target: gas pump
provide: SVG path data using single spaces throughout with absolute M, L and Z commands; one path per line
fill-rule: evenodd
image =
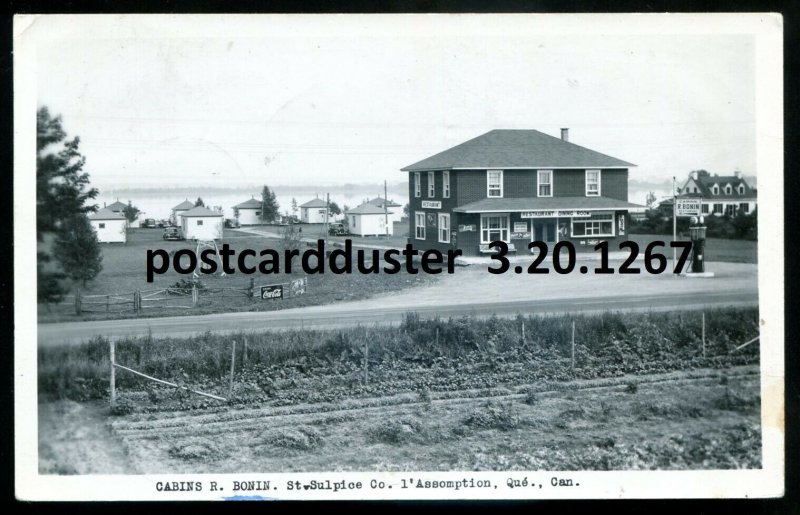
M 706 227 L 703 225 L 704 221 L 703 216 L 697 217 L 692 216 L 690 220 L 691 224 L 689 230 L 692 243 L 692 254 L 691 273 L 704 273 L 704 251 L 706 236 Z

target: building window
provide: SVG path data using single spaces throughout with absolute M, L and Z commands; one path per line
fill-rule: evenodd
M 719 186 L 716 184 L 714 184 L 711 189 L 712 194 L 716 196 L 717 195 L 719 195 Z
M 740 211 L 744 213 L 749 213 L 749 204 L 747 203 L 740 203 L 739 206 Z
M 736 216 L 738 206 L 735 204 L 727 204 L 725 208 L 725 214 L 729 216 Z
M 732 193 L 732 188 L 730 184 L 727 184 L 725 187 L 725 194 L 727 195 L 731 195 Z
M 708 214 L 709 212 L 709 204 L 703 203 L 701 206 L 701 214 Z
M 481 243 L 487 244 L 493 241 L 502 241 L 509 242 L 509 219 L 508 215 L 481 215 Z
M 197 224 L 195 225 L 202 226 L 203 224 L 203 220 L 197 220 Z
M 552 170 L 539 170 L 537 173 L 537 193 L 539 197 L 552 197 Z
M 443 171 L 442 174 L 443 179 L 442 183 L 443 189 L 443 198 L 450 198 L 450 176 L 449 171 Z
M 492 198 L 499 198 L 503 197 L 503 170 L 487 170 L 487 197 Z
M 738 192 L 740 195 L 744 195 L 745 191 L 745 188 L 743 184 L 739 184 L 738 189 L 737 187 Z
M 105 227 L 105 223 L 100 223 L 98 224 L 100 229 L 104 229 Z
M 417 198 L 421 197 L 421 182 L 420 173 L 415 171 L 414 175 L 415 193 L 415 197 Z
M 425 223 L 426 217 L 424 212 L 415 212 L 415 235 L 416 239 L 425 240 L 426 238 L 426 227 Z
M 450 214 L 438 214 L 438 222 L 439 242 L 444 243 L 450 243 Z
M 713 214 L 718 215 L 722 214 L 723 208 L 723 204 L 721 203 L 717 203 L 713 204 Z
M 600 170 L 586 170 L 585 175 L 585 192 L 586 196 L 600 196 L 601 189 L 600 186 Z
M 604 213 L 602 214 L 593 214 L 587 219 L 572 219 L 572 237 L 595 236 L 614 236 L 613 213 Z
M 428 197 L 431 198 L 435 197 L 435 172 L 431 171 L 429 172 L 428 173 Z

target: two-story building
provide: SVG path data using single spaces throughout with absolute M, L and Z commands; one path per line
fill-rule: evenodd
M 409 174 L 410 217 L 409 222 L 409 242 L 421 250 L 459 248 L 466 255 L 496 252 L 487 245 L 496 240 L 507 242 L 511 251 L 528 252 L 528 244 L 535 240 L 551 243 L 569 239 L 578 250 L 591 250 L 601 240 L 609 240 L 612 246 L 625 239 L 630 210 L 642 210 L 644 206 L 628 203 L 628 170 L 635 165 L 569 142 L 568 129 L 561 129 L 561 139 L 535 130 L 494 130 L 404 168 Z
M 712 175 L 704 170 L 692 171 L 685 184 L 677 189 L 678 197 L 693 197 L 701 199 L 701 213 L 705 215 L 720 216 L 726 215 L 733 216 L 740 214 L 750 214 L 755 211 L 757 204 L 757 193 L 755 187 L 742 176 L 741 172 L 736 172 L 731 176 L 720 176 L 716 174 Z

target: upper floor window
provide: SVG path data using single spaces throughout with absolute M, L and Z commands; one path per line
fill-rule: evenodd
M 727 184 L 725 187 L 725 194 L 727 195 L 731 195 L 732 191 L 732 188 L 730 184 Z
M 537 193 L 539 197 L 552 197 L 552 170 L 539 170 L 537 174 Z
M 419 171 L 414 173 L 415 197 L 417 198 L 421 197 L 421 180 Z
M 428 175 L 428 197 L 432 199 L 435 195 L 435 172 L 429 170 Z
M 600 170 L 586 170 L 585 175 L 585 192 L 586 196 L 600 196 L 601 192 L 601 187 L 600 183 L 601 179 L 601 175 Z
M 744 195 L 745 191 L 745 189 L 744 184 L 739 184 L 738 189 L 737 187 L 739 195 Z
M 442 174 L 443 182 L 442 180 L 443 194 L 443 198 L 450 198 L 450 176 L 449 171 L 443 171 Z
M 498 198 L 503 197 L 503 170 L 487 170 L 487 197 L 493 198 Z
M 711 188 L 711 191 L 713 195 L 719 195 L 719 187 L 717 184 L 713 184 Z

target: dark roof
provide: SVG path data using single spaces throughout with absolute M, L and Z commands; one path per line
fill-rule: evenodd
M 107 209 L 111 211 L 120 211 L 124 210 L 127 206 L 127 204 L 125 204 L 119 201 L 115 201 L 115 202 L 105 207 L 105 209 Z
M 87 216 L 91 220 L 126 220 L 126 217 L 118 213 L 113 211 L 107 207 L 101 209 L 96 212 Z
M 697 185 L 700 192 L 696 193 L 681 192 L 681 197 L 696 196 L 701 196 L 710 199 L 747 199 L 756 197 L 756 192 L 744 178 L 733 175 L 729 176 L 709 175 L 702 174 L 694 181 Z M 718 184 L 719 188 L 719 194 L 714 195 L 711 188 L 714 184 Z M 730 184 L 732 188 L 731 194 L 726 194 L 724 189 L 727 184 Z M 739 184 L 744 185 L 744 193 L 739 194 L 738 191 Z M 690 177 L 681 189 L 686 188 L 689 182 L 692 178 Z
M 179 216 L 186 217 L 222 217 L 222 214 L 202 206 L 198 206 L 180 213 Z
M 377 197 L 370 200 L 366 203 L 382 208 L 383 208 L 385 203 L 387 207 L 400 207 L 400 205 L 390 199 L 388 202 L 383 198 L 381 197 Z
M 185 200 L 171 209 L 173 210 L 186 210 L 191 209 L 194 207 L 194 203 L 191 202 L 187 200 Z
M 384 211 L 383 207 L 378 207 L 368 202 L 362 204 L 355 208 L 349 210 L 344 214 L 386 214 L 390 214 L 394 211 Z
M 315 198 L 299 206 L 299 207 L 304 208 L 318 208 L 322 207 L 323 208 L 327 207 L 326 201 L 318 198 Z
M 252 198 L 245 201 L 233 207 L 240 209 L 260 209 L 262 206 L 262 201 Z
M 545 197 L 523 198 L 488 198 L 456 207 L 453 211 L 467 213 L 494 212 L 515 212 L 539 210 L 568 210 L 572 209 L 589 210 L 632 209 L 644 209 L 644 206 L 606 197 Z
M 635 165 L 563 140 L 536 130 L 514 130 L 496 129 L 404 168 L 403 171 L 416 171 L 450 169 L 527 168 L 627 168 Z

